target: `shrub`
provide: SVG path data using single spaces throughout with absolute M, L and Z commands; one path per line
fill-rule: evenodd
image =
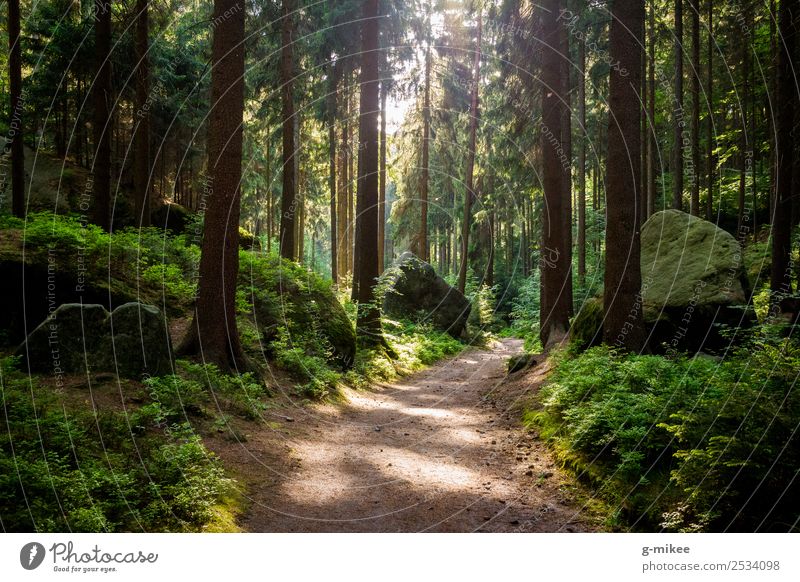
M 0 514 L 5 531 L 200 531 L 216 518 L 210 508 L 217 506 L 232 488 L 232 481 L 226 478 L 217 458 L 204 447 L 189 425 L 168 424 L 159 403 L 150 403 L 128 416 L 119 412 L 97 412 L 60 401 L 57 394 L 16 371 L 12 360 L 6 359 L 0 365 L 0 388 L 4 414 L 0 416 Z M 168 391 L 168 384 L 162 384 L 162 394 Z
M 704 356 L 670 359 L 659 356 L 621 354 L 601 345 L 575 357 L 563 353 L 551 379 L 538 396 L 539 408 L 527 412 L 526 421 L 539 427 L 543 436 L 551 441 L 563 463 L 594 483 L 605 498 L 618 506 L 631 526 L 646 529 L 662 527 L 678 531 L 778 529 L 786 532 L 800 515 L 795 475 L 800 468 L 800 455 L 792 444 L 794 429 L 800 421 L 800 399 L 792 389 L 800 364 L 800 349 L 791 342 L 760 331 L 755 334 L 748 346 L 721 362 Z

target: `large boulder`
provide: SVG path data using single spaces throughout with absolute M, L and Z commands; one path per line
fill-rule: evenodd
M 163 314 L 154 306 L 132 302 L 119 306 L 110 313 L 100 304 L 63 303 L 27 336 L 26 340 L 16 349 L 16 355 L 22 356 L 32 372 L 49 373 L 59 376 L 72 373 L 114 372 L 123 377 L 140 378 L 145 375 L 151 376 L 169 374 L 173 369 L 171 340 Z
M 718 333 L 720 325 L 741 326 L 752 323 L 754 315 L 746 306 L 749 292 L 741 247 L 733 236 L 712 223 L 677 210 L 665 210 L 652 215 L 641 228 L 642 304 L 644 319 L 651 329 L 650 340 L 651 347 L 689 351 L 722 348 L 728 341 Z
M 153 226 L 171 231 L 175 234 L 183 234 L 186 230 L 192 218 L 192 213 L 186 208 L 176 203 L 167 202 L 158 206 L 151 211 L 151 222 Z M 202 232 L 190 233 L 196 236 L 198 242 L 202 237 Z
M 307 350 L 320 350 L 319 354 L 344 370 L 353 366 L 356 352 L 356 337 L 354 327 L 344 308 L 336 296 L 330 283 L 323 280 L 317 275 L 296 264 L 271 256 L 256 258 L 247 254 L 241 254 L 242 264 L 239 273 L 239 287 L 246 290 L 246 295 L 251 307 L 250 315 L 260 334 L 261 347 L 271 356 L 273 342 L 278 339 L 281 328 L 286 331 L 292 347 L 303 347 Z M 314 338 L 321 340 L 326 345 L 318 345 Z
M 447 283 L 444 279 L 437 275 L 433 267 L 409 252 L 402 254 L 387 272 L 383 275 L 386 291 L 383 302 L 384 313 L 393 317 L 404 318 L 413 317 L 421 321 L 429 322 L 437 329 L 445 331 L 454 337 L 460 337 L 464 330 L 471 310 L 471 303 L 462 293 Z

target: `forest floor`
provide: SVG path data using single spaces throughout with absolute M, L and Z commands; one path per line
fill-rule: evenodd
M 579 500 L 586 497 L 579 485 L 556 466 L 546 444 L 520 423 L 521 408 L 547 375 L 547 362 L 507 380 L 504 367 L 508 357 L 521 351 L 521 340 L 505 339 L 486 349 L 473 348 L 393 384 L 378 385 L 368 390 L 345 390 L 340 402 L 299 406 L 286 405 L 268 410 L 256 430 L 251 422 L 241 440 L 222 436 L 204 439 L 243 486 L 249 507 L 239 522 L 244 530 L 264 532 L 570 532 L 595 530 L 597 521 Z

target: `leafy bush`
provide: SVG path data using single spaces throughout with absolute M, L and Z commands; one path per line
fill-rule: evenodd
M 63 401 L 49 388 L 31 385 L 28 378 L 15 370 L 13 362 L 6 358 L 0 366 L 0 387 L 4 412 L 0 417 L 0 515 L 5 531 L 199 531 L 210 525 L 217 516 L 216 509 L 232 489 L 232 481 L 226 478 L 216 457 L 204 448 L 198 437 L 187 424 L 168 424 L 159 404 L 150 403 L 130 415 L 118 412 L 98 412 Z
M 800 364 L 800 348 L 787 340 L 757 333 L 748 346 L 722 362 L 705 357 L 668 359 L 660 356 L 623 355 L 601 345 L 573 358 L 563 353 L 555 372 L 538 397 L 539 408 L 526 413 L 527 421 L 540 428 L 544 437 L 550 439 L 564 463 L 595 484 L 602 495 L 617 506 L 630 525 L 645 529 L 660 527 L 682 531 L 733 529 L 791 529 L 800 514 L 795 476 L 800 467 L 800 456 L 791 441 L 800 418 L 800 399 L 792 389 Z
M 258 381 L 252 373 L 234 375 L 223 373 L 215 364 L 199 364 L 186 360 L 177 360 L 176 365 L 178 374 L 160 377 L 149 378 L 145 382 L 153 402 L 160 406 L 160 415 L 174 422 L 190 415 L 202 415 L 209 414 L 207 408 L 212 405 L 216 408 L 223 407 L 251 420 L 257 419 L 264 408 L 263 398 L 267 393 L 264 384 Z

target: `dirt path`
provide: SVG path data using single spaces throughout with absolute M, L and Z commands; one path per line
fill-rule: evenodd
M 245 442 L 235 443 L 214 439 L 211 445 L 246 485 L 251 506 L 242 523 L 246 530 L 268 532 L 302 531 L 317 532 L 356 532 L 585 531 L 591 528 L 573 499 L 574 484 L 555 467 L 546 446 L 520 426 L 517 404 L 538 385 L 544 371 L 539 369 L 519 379 L 504 382 L 506 358 L 522 349 L 520 340 L 505 340 L 489 350 L 472 349 L 395 384 L 377 387 L 369 391 L 346 391 L 346 402 L 271 412 L 264 429 L 249 433 Z

